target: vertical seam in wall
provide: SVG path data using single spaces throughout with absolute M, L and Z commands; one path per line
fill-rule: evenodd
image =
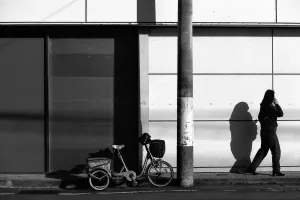
M 274 28 L 272 28 L 272 46 L 271 44 L 272 52 L 272 90 L 274 90 Z
M 141 57 L 141 53 L 139 57 L 140 63 L 140 69 L 145 70 L 144 73 L 141 71 L 140 72 L 140 77 L 141 75 L 148 76 L 143 78 L 146 80 L 142 81 L 147 84 L 145 85 L 146 84 L 141 85 L 145 87 L 141 88 L 140 87 L 140 92 L 142 92 L 147 95 L 143 95 L 148 99 L 143 99 L 147 101 L 143 103 L 145 103 L 148 104 L 147 109 L 147 116 L 148 114 L 147 121 L 147 128 L 146 130 L 148 133 L 149 129 L 149 37 L 148 28 L 143 28 L 139 30 L 139 35 L 143 35 L 146 37 L 142 39 L 143 43 L 141 47 L 141 43 L 139 44 L 140 46 L 140 50 L 138 51 L 144 51 L 143 57 Z M 143 66 L 141 66 L 142 63 Z M 140 42 L 141 42 L 141 40 L 139 41 Z M 140 78 L 142 78 L 141 76 Z M 144 108 L 143 110 L 145 110 Z
M 275 20 L 276 24 L 278 20 L 277 19 L 277 8 L 278 10 L 277 0 L 275 0 L 275 18 L 276 22 Z
M 45 145 L 45 172 L 49 172 L 50 170 L 50 151 L 49 128 L 49 103 L 48 101 L 49 97 L 49 93 L 48 74 L 49 54 L 49 37 L 46 29 L 46 33 L 44 37 L 44 125 Z
M 148 28 L 142 27 L 141 26 L 138 30 L 139 46 L 139 98 L 139 117 L 140 123 L 139 121 L 140 130 L 140 134 L 147 132 L 148 134 L 149 130 L 149 35 Z M 142 165 L 143 159 L 143 150 L 140 145 L 139 152 L 140 152 L 139 159 L 139 165 L 143 166 Z
M 85 0 L 85 22 L 87 22 L 87 0 Z

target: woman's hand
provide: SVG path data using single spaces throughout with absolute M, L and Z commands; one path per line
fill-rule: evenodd
M 275 105 L 278 104 L 278 100 L 275 98 L 274 97 L 274 101 L 273 101 Z

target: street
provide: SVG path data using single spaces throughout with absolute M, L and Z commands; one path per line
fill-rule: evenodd
M 259 199 L 296 200 L 300 199 L 300 186 L 296 185 L 283 186 L 277 185 L 232 185 L 220 186 L 222 185 L 210 186 L 196 186 L 191 188 L 169 187 L 159 189 L 152 187 L 124 188 L 110 188 L 100 192 L 87 189 L 83 190 L 71 190 L 43 189 L 0 189 L 0 200 L 29 200 L 42 199 L 46 200 L 50 199 L 61 200 L 87 200 L 106 199 L 110 200 L 125 199 L 135 200 L 139 199 L 148 200 L 152 199 L 159 200 L 157 199 L 172 200 L 195 200 L 226 199 L 232 200 L 239 199 L 248 200 Z

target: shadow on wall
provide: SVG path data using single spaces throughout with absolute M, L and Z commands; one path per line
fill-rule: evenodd
M 155 0 L 137 0 L 137 22 L 140 23 L 155 23 L 156 21 L 155 3 Z
M 253 121 L 252 115 L 248 112 L 249 108 L 248 104 L 244 102 L 239 102 L 234 108 L 229 121 L 230 125 L 231 137 L 231 142 L 230 144 L 232 153 L 236 161 L 229 172 L 233 173 L 237 173 L 240 171 L 244 171 L 248 166 L 251 162 L 250 156 L 251 154 L 253 141 L 256 139 L 257 133 L 257 120 Z

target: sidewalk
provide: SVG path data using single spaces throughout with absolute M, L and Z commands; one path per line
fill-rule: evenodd
M 292 185 L 296 184 L 300 185 L 300 172 L 282 172 L 286 174 L 286 175 L 282 177 L 272 177 L 270 172 L 259 172 L 258 171 L 259 175 L 244 174 L 224 173 L 194 173 L 194 185 L 223 185 L 246 184 L 269 184 Z M 88 187 L 88 182 L 85 174 L 79 175 L 61 175 L 51 176 L 44 174 L 0 174 L 0 188 L 60 188 L 67 187 L 71 185 L 81 186 Z M 149 182 L 144 182 L 142 185 L 146 186 Z

